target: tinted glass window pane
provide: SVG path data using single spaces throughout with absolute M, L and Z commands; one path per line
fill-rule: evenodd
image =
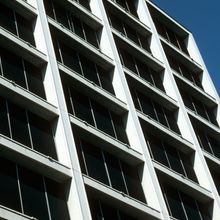
M 30 171 L 23 168 L 19 168 L 19 177 L 21 190 L 24 213 L 30 216 L 32 216 L 38 219 L 45 219 L 45 220 L 49 219 L 48 214 L 47 206 L 46 202 L 45 193 L 43 185 L 42 177 Z
M 104 107 L 95 102 L 92 103 L 95 118 L 96 122 L 97 128 L 114 137 L 115 137 L 115 134 L 113 128 L 112 122 L 108 109 L 107 109 Z
M 98 200 L 93 199 L 89 199 L 90 211 L 91 211 L 92 219 L 95 220 L 103 220 L 102 213 L 101 214 L 100 204 Z
M 99 47 L 98 44 L 96 32 L 86 24 L 84 23 L 83 25 L 86 37 L 86 40 L 94 46 L 98 48 Z
M 3 51 L 2 61 L 3 75 L 5 77 L 13 81 L 19 85 L 25 88 L 26 88 L 25 78 L 24 75 L 24 71 L 21 58 L 13 54 L 6 51 Z
M 201 220 L 196 204 L 194 199 L 193 199 L 187 195 L 183 193 L 181 193 L 181 196 L 183 203 L 188 219 L 199 220 Z
M 168 145 L 165 146 L 167 155 L 171 168 L 172 169 L 181 174 L 185 176 L 185 175 L 180 159 L 178 154 L 175 148 L 172 147 Z
M 28 116 L 29 116 L 29 120 L 31 133 L 33 144 L 33 148 L 38 151 L 46 155 L 50 156 L 55 159 L 57 159 L 54 140 L 50 124 L 49 122 L 31 113 L 29 113 Z
M 49 203 L 50 211 L 52 219 L 53 220 L 70 220 L 67 204 L 66 199 L 64 188 L 64 185 L 61 184 L 52 180 L 45 178 L 46 189 Z
M 166 196 L 168 204 L 169 207 L 171 212 L 170 214 L 175 218 L 183 220 L 186 220 L 186 217 L 184 213 L 180 198 L 177 190 L 176 190 L 172 188 L 167 185 L 164 188 L 164 189 Z
M 26 115 L 26 111 L 10 103 L 9 105 L 10 119 L 12 134 L 12 138 L 17 141 L 25 145 L 30 147 L 31 146 L 30 142 L 30 138 L 27 121 Z
M 94 63 L 83 56 L 80 56 L 81 63 L 83 71 L 83 75 L 88 79 L 94 82 L 98 85 L 100 85 L 99 80 L 97 75 L 97 71 Z
M 124 126 L 122 118 L 124 116 L 119 116 L 111 112 L 111 116 L 113 121 L 114 127 L 116 133 L 117 139 L 123 142 L 124 143 L 125 143 L 129 144 L 125 128 L 125 126 Z
M 135 66 L 135 63 L 133 58 L 130 54 L 125 51 L 121 49 L 120 52 L 121 57 L 123 65 L 127 68 L 133 72 L 137 74 L 137 70 Z
M 53 6 L 51 0 L 44 0 L 44 4 L 46 12 L 47 15 L 53 18 L 54 18 L 54 13 Z
M 106 171 L 103 159 L 102 154 L 100 150 L 94 146 L 88 144 L 84 142 L 83 141 L 82 145 L 85 157 L 87 167 L 89 175 L 90 176 L 108 185 L 109 185 Z
M 124 213 L 120 212 L 119 211 L 120 219 L 121 220 L 137 220 L 137 218 L 132 217 Z
M 6 6 L 0 3 L 0 26 L 1 26 L 11 32 L 15 34 L 16 34 L 15 22 L 14 15 L 14 14 L 12 10 Z
M 154 103 L 154 106 L 156 111 L 158 122 L 159 122 L 165 126 L 168 127 L 167 121 L 165 115 L 163 107 L 156 103 Z
M 136 63 L 138 68 L 139 75 L 144 79 L 150 83 L 154 84 L 153 83 L 152 78 L 151 79 L 150 71 L 149 67 L 145 64 L 144 64 L 141 62 L 137 60 L 136 59 Z
M 6 103 L 4 99 L 0 97 L 0 123 L 1 121 L 0 126 L 0 133 L 9 137 L 10 136 L 9 129 L 9 125 L 8 118 L 7 114 Z
M 109 13 L 109 16 L 111 24 L 115 29 L 124 34 L 124 31 L 122 23 L 120 19 L 112 14 Z
M 20 200 L 19 195 L 17 179 L 16 173 L 16 169 L 15 165 L 7 160 L 0 158 L 0 203 L 2 205 L 10 208 L 17 211 L 21 212 Z
M 117 188 L 116 189 L 125 193 L 127 193 L 125 186 L 125 185 L 122 174 L 121 168 L 119 162 L 119 160 L 113 156 L 107 153 L 105 153 L 105 157 L 107 165 L 110 178 L 111 182 L 113 188 Z
M 90 11 L 91 11 L 90 7 L 90 3 L 89 5 L 90 1 L 88 0 L 78 0 L 81 5 L 82 5 Z
M 25 62 L 25 68 L 26 74 L 28 85 L 28 89 L 32 92 L 41 97 L 45 99 L 46 97 L 43 82 L 41 70 L 38 68 L 29 63 Z
M 211 220 L 212 218 L 211 214 L 210 213 L 211 210 L 209 210 L 210 208 L 210 204 L 206 203 L 208 204 L 204 203 L 204 204 L 197 202 L 198 207 L 201 215 L 202 215 L 202 219 L 205 220 Z
M 71 15 L 73 27 L 73 30 L 75 33 L 76 34 L 82 38 L 85 39 L 84 32 L 83 33 L 83 28 L 81 20 L 80 20 L 74 16 L 72 15 Z
M 55 12 L 56 16 L 56 20 L 62 24 L 67 28 L 69 28 L 68 20 L 67 18 L 67 14 L 64 8 L 58 4 L 57 5 L 54 1 L 53 5 L 54 3 Z
M 29 20 L 27 20 L 21 16 L 17 14 L 16 13 L 16 18 L 17 22 L 18 30 L 19 37 L 28 42 L 34 46 L 35 46 L 35 42 L 33 33 L 33 29 L 32 25 L 33 21 Z
M 166 115 L 170 129 L 174 131 L 179 134 L 180 134 L 180 132 L 179 127 L 178 127 L 176 118 L 174 116 L 175 113 L 174 112 L 166 111 Z
M 87 122 L 92 125 L 94 125 L 94 123 L 92 115 L 91 109 L 88 98 L 83 95 L 80 94 L 74 90 L 71 90 L 71 94 L 74 107 L 74 114 L 81 119 L 86 121 Z
M 157 119 L 156 116 L 153 105 L 152 104 L 151 100 L 147 97 L 139 93 L 139 95 L 138 93 L 139 98 L 143 113 L 145 113 L 145 114 L 150 116 L 151 117 L 156 120 Z
M 101 84 L 102 88 L 106 90 L 114 95 L 115 94 L 114 91 L 112 83 L 112 80 L 110 75 L 110 71 L 105 70 L 102 68 L 97 66 L 97 70 L 98 70 L 99 77 Z
M 134 16 L 138 18 L 137 12 L 136 9 L 134 2 L 134 0 L 130 1 L 132 0 L 126 0 L 129 10 Z
M 82 74 L 81 72 L 81 68 L 80 67 L 78 55 L 76 51 L 63 45 L 61 45 L 62 56 L 64 65 L 68 66 L 71 69 L 77 72 L 77 73 Z
M 150 138 L 149 140 L 150 146 L 153 156 L 154 159 L 159 162 L 163 164 L 168 167 L 169 167 L 169 166 L 166 155 L 165 156 L 165 151 L 163 146 L 161 142 L 155 138 Z
M 121 163 L 121 164 L 125 180 L 129 195 L 143 202 L 146 202 L 144 195 L 144 194 L 140 180 L 140 179 L 138 175 L 138 170 L 134 167 L 126 163 L 122 162 Z
M 112 207 L 108 206 L 109 205 L 102 204 L 102 211 L 104 219 L 105 220 L 119 220 L 118 217 L 118 215 L 117 210 Z
M 193 165 L 191 161 L 191 155 L 181 153 L 180 151 L 179 153 L 181 158 L 183 162 L 183 164 L 187 177 L 192 180 L 198 183 L 198 181 L 194 170 Z
M 133 41 L 135 43 L 139 45 L 140 45 L 140 43 L 138 39 L 136 31 L 126 24 L 124 24 L 125 29 L 127 37 Z

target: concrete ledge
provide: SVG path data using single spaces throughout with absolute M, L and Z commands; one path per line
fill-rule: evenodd
M 102 146 L 105 150 L 116 155 L 120 158 L 132 164 L 138 164 L 143 163 L 144 160 L 142 154 L 133 149 L 129 146 L 121 142 L 107 134 L 99 130 L 85 122 L 75 117 L 70 115 L 70 122 L 75 126 L 77 127 L 73 128 L 74 130 L 86 140 L 87 138 L 92 141 L 93 141 L 94 144 Z
M 87 91 L 87 92 L 91 97 L 95 97 L 95 100 L 99 101 L 101 103 L 105 103 L 105 106 L 109 109 L 120 114 L 126 113 L 128 111 L 127 109 L 127 105 L 123 102 L 115 97 L 114 95 L 103 89 L 97 85 L 93 82 L 87 79 L 81 75 L 77 73 L 65 66 L 59 63 L 58 66 L 60 71 L 61 70 L 62 71 L 70 77 L 72 77 L 67 80 L 70 82 L 72 81 L 75 85 L 74 88 L 79 88 L 80 90 L 82 86 L 83 90 L 83 91 Z
M 32 93 L 31 93 L 25 89 L 11 81 L 1 76 L 0 77 L 0 92 L 2 96 L 6 98 L 12 102 L 16 101 L 19 105 L 48 120 L 51 120 L 58 116 L 58 112 L 56 107 L 49 103 L 45 100 Z
M 137 114 L 139 118 L 143 121 L 142 126 L 143 124 L 144 128 L 149 129 L 152 133 L 152 134 L 160 136 L 162 139 L 168 143 L 169 143 L 182 151 L 187 153 L 190 152 L 194 151 L 194 147 L 192 143 L 185 139 L 180 135 L 169 129 L 158 122 L 156 121 L 152 118 L 137 110 Z
M 159 89 L 152 84 L 147 81 L 131 71 L 125 67 L 123 69 L 126 74 L 131 78 L 133 79 L 132 81 L 132 85 L 135 85 L 135 88 L 140 88 L 140 91 L 142 91 L 144 95 L 145 93 L 148 95 L 153 99 L 155 98 L 157 100 L 163 105 L 167 108 L 171 110 L 175 110 L 178 109 L 178 105 L 176 100 L 173 99 L 164 92 Z
M 57 181 L 63 182 L 64 181 L 71 178 L 71 169 L 61 164 L 57 161 L 51 158 L 21 144 L 5 136 L 1 135 L 0 136 L 0 153 L 7 158 L 17 163 L 19 160 L 19 165 L 23 165 L 29 169 L 33 170 L 42 174 Z
M 81 52 L 84 53 L 98 64 L 106 68 L 107 69 L 113 68 L 114 67 L 112 59 L 103 53 L 91 44 L 87 42 L 71 31 L 63 26 L 63 25 L 48 17 L 48 21 L 51 26 L 49 27 L 51 28 L 55 31 L 57 36 L 59 36 L 59 39 L 61 39 L 69 46 L 71 46 Z
M 171 184 L 186 193 L 192 196 L 200 201 L 207 202 L 212 200 L 213 198 L 211 192 L 203 187 L 182 175 L 178 173 L 155 161 L 153 161 L 154 166 L 157 171 L 163 176 L 163 178 L 167 180 L 168 178 L 168 182 L 173 183 Z
M 32 63 L 33 65 L 38 66 L 42 66 L 42 65 L 47 63 L 47 60 L 46 55 L 41 52 L 34 47 L 30 44 L 29 43 L 24 41 L 11 33 L 5 29 L 1 27 L 0 28 L 0 42 L 1 46 L 16 53 L 16 54 L 21 56 L 25 59 Z

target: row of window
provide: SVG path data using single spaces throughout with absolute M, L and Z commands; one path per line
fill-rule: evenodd
M 161 105 L 157 103 L 142 93 L 135 89 L 131 87 L 130 86 L 130 91 L 136 108 L 145 114 L 156 120 L 158 122 L 175 132 L 179 134 L 181 133 L 177 124 L 177 120 L 175 117 L 175 112 L 173 112 L 167 109 Z
M 190 155 L 187 155 L 166 143 L 155 137 L 150 135 L 146 135 L 152 158 L 157 161 L 161 163 L 167 167 L 188 178 L 198 183 L 198 181 L 194 171 Z
M 181 90 L 180 91 L 181 95 L 183 99 L 185 105 L 190 109 L 195 112 L 199 115 L 213 124 L 217 126 L 219 126 L 214 112 L 214 108 L 211 108 L 207 106 L 206 105 L 196 98 L 186 93 L 185 91 Z
M 198 129 L 195 129 L 197 137 L 201 147 L 208 152 L 213 155 L 219 158 L 220 158 L 220 142 L 214 138 L 210 136 L 210 135 L 203 131 Z
M 137 10 L 136 7 L 135 2 L 136 4 L 135 0 L 112 0 L 114 1 L 122 7 L 125 9 L 123 10 L 125 10 L 137 18 L 138 18 Z
M 170 215 L 176 219 L 183 220 L 210 220 L 212 219 L 209 213 L 209 207 L 207 204 L 203 204 L 196 200 L 190 196 L 182 192 L 175 188 L 174 188 L 167 184 L 163 184 L 162 187 L 165 200 Z
M 76 17 L 73 13 L 66 9 L 64 7 L 62 4 L 58 4 L 53 0 L 45 0 L 45 6 L 47 15 L 48 15 L 63 25 L 71 31 L 85 40 L 97 48 L 99 48 L 99 42 L 98 33 L 85 23 Z
M 114 94 L 114 90 L 112 85 L 111 72 L 104 69 L 95 63 L 73 49 L 69 47 L 64 45 L 63 43 L 59 42 L 54 39 L 54 45 L 57 59 L 63 64 L 65 65 L 79 74 L 90 80 L 100 87 L 113 94 Z
M 9 208 L 25 214 L 29 216 L 44 220 L 70 220 L 66 202 L 66 198 L 65 194 L 64 185 L 40 175 L 5 159 L 1 158 L 0 159 L 0 204 Z
M 129 25 L 113 14 L 109 12 L 108 15 L 108 16 L 111 26 L 117 30 L 128 38 L 139 46 L 144 49 L 150 53 L 151 53 L 150 46 L 149 47 L 148 37 L 146 36 L 144 36 L 137 32 L 134 28 Z
M 89 198 L 90 212 L 91 210 L 92 219 L 95 220 L 116 220 L 137 220 L 137 218 L 132 217 L 120 210 L 116 208 L 111 205 L 105 203 L 100 200 L 92 198 Z
M 46 120 L 38 116 L 33 113 L 22 108 L 0 97 L 0 133 L 8 137 L 9 137 L 18 142 L 24 144 L 24 145 L 42 153 L 43 154 L 53 157 L 55 159 L 57 159 L 57 155 L 56 152 L 54 139 L 50 123 Z
M 68 109 L 69 112 L 82 120 L 86 121 L 86 122 L 113 137 L 124 143 L 128 143 L 128 141 L 122 117 L 116 114 L 105 107 L 105 106 L 98 103 L 94 100 L 90 98 L 75 90 L 67 85 L 68 86 L 64 86 L 65 90 L 65 96 Z
M 163 91 L 165 91 L 161 77 L 159 72 L 154 71 L 154 70 L 139 60 L 123 49 L 122 48 L 118 48 L 119 53 L 122 65 L 124 66 L 145 80 L 150 83 L 154 86 L 158 88 Z
M 45 99 L 46 98 L 45 94 L 41 69 L 36 67 L 32 64 L 20 57 L 11 52 L 8 51 L 2 48 L 0 48 L 0 75 L 8 79 L 13 81 L 17 84 L 39 96 Z
M 80 160 L 80 162 L 83 173 L 109 186 L 134 198 L 146 203 L 140 180 L 138 174 L 138 167 L 132 166 L 113 155 L 97 147 L 82 140 L 79 140 L 78 147 L 78 153 Z
M 14 10 L 5 5 L 1 3 L 0 4 L 0 26 L 1 26 L 6 29 L 10 32 L 14 34 L 20 38 L 28 42 L 34 46 L 35 46 L 35 42 L 33 32 L 33 24 L 34 22 L 30 20 L 28 20 L 23 17 Z
M 200 88 L 203 89 L 202 82 L 201 84 L 200 74 L 196 73 L 192 73 L 192 71 L 191 71 L 184 65 L 172 57 L 171 56 L 167 56 L 168 58 L 169 63 L 172 69 L 173 69 L 182 76 L 184 77 Z
M 171 43 L 186 54 L 189 55 L 186 45 L 185 40 L 184 38 L 180 36 L 165 25 L 159 21 L 155 18 L 153 17 L 154 22 L 157 30 L 160 35 L 162 36 Z

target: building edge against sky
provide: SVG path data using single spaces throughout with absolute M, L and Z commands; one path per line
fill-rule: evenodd
M 210 220 L 218 220 L 220 215 L 220 174 L 219 170 L 220 158 L 219 97 L 197 47 L 192 34 L 151 2 L 144 0 L 12 0 L 5 1 L 0 0 L 0 103 L 0 143 L 1 147 L 0 168 L 0 219 L 25 220 L 29 219 L 50 220 L 90 219 L 145 220 L 167 219 Z

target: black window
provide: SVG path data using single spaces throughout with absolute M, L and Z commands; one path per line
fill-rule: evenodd
M 156 137 L 152 135 L 145 133 L 145 137 L 148 143 L 152 158 L 162 164 L 168 167 L 178 173 L 198 183 L 198 181 L 194 170 L 192 160 L 191 162 L 192 156 L 191 154 L 186 154 L 177 149 Z
M 45 191 L 43 183 L 43 178 L 39 175 L 28 170 L 24 168 L 19 167 L 19 174 L 20 186 L 21 190 L 24 213 L 30 216 L 34 216 L 38 219 L 42 219 L 49 220 L 48 212 L 47 207 L 45 195 Z
M 88 143 L 81 139 L 79 139 L 77 146 L 77 150 L 79 155 L 81 168 L 85 174 L 115 189 L 141 201 L 146 203 L 146 201 L 138 173 L 138 166 L 133 166 L 123 161 L 116 156 L 107 152 L 100 148 Z
M 89 204 L 92 217 L 93 220 L 99 220 L 103 219 L 108 220 L 137 220 L 137 218 L 131 216 L 122 211 L 117 208 L 112 205 L 114 204 L 107 204 L 104 202 L 100 200 L 90 197 L 89 198 Z
M 19 190 L 18 186 L 16 169 L 15 165 L 7 160 L 0 158 L 0 195 L 1 193 L 0 200 L 0 204 L 4 206 L 8 207 L 17 211 L 21 212 L 21 207 L 19 195 Z
M 88 173 L 86 174 L 106 184 L 109 184 L 106 171 L 102 153 L 100 149 L 97 148 L 92 145 L 86 144 L 88 143 L 83 142 L 82 144 L 81 142 L 83 153 L 85 158 L 87 170 Z
M 72 113 L 76 116 L 92 125 L 109 135 L 123 142 L 128 144 L 128 141 L 124 125 L 122 120 L 122 116 L 120 116 L 112 112 L 102 105 L 86 96 L 71 88 L 70 87 L 69 93 L 64 93 L 66 94 L 66 98 L 70 112 L 71 113 Z
M 35 94 L 45 99 L 46 99 L 45 93 L 41 68 L 34 66 L 34 65 L 13 53 L 9 51 L 2 48 L 0 48 L 0 74 L 4 77 L 8 79 L 13 81 L 13 82 Z
M 32 139 L 33 149 L 34 149 L 46 155 L 50 155 L 52 158 L 57 159 L 57 155 L 55 149 L 54 137 L 53 136 L 50 124 L 47 120 L 41 118 L 34 114 L 30 113 L 28 114 L 29 118 L 30 130 Z
M 9 137 L 18 142 L 43 154 L 50 156 L 55 159 L 57 159 L 57 156 L 55 148 L 55 144 L 51 126 L 50 122 L 40 117 L 35 114 L 13 104 L 2 98 L 0 98 L 1 107 L 0 108 L 0 114 L 1 122 L 4 122 L 3 126 L 0 125 L 0 133 Z
M 52 219 L 55 220 L 70 220 L 69 212 L 68 211 L 67 202 L 64 185 L 47 178 L 45 178 L 45 186 L 46 188 L 49 205 L 51 216 Z
M 20 15 L 15 11 L 7 6 L 3 5 L 5 4 L 0 3 L 0 26 L 1 26 L 17 36 L 33 45 L 34 47 L 35 45 L 35 44 L 33 32 L 33 28 L 32 26 L 33 22 L 32 20 L 28 20 Z
M 69 216 L 66 200 L 64 184 L 55 181 L 42 176 L 30 170 L 20 166 L 6 159 L 0 157 L 0 191 L 1 195 L 0 200 L 0 204 L 9 208 L 13 210 L 17 211 L 34 218 L 47 220 L 51 219 L 56 220 L 70 220 Z

